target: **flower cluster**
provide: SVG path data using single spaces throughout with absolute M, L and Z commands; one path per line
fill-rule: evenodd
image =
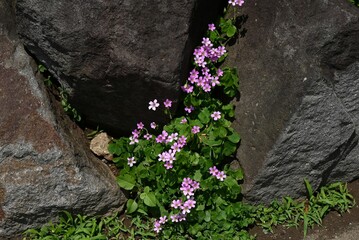
M 244 0 L 229 0 L 228 3 L 233 6 L 237 6 L 235 5 L 239 6 L 242 6 L 244 4 Z
M 175 142 L 171 145 L 171 149 L 168 150 L 163 152 L 158 155 L 158 160 L 164 162 L 164 165 L 167 170 L 173 168 L 173 163 L 176 159 L 175 155 L 178 152 L 186 145 L 187 138 L 184 136 L 182 136 L 178 138 L 178 133 L 175 133 L 169 134 L 165 131 L 161 131 L 163 132 L 158 136 L 157 135 L 156 141 L 159 143 L 170 143 Z
M 210 168 L 209 169 L 210 174 L 218 179 L 218 180 L 223 181 L 225 181 L 223 180 L 227 177 L 225 173 L 223 172 L 225 171 L 219 171 L 216 166 L 214 166 Z
M 167 218 L 166 216 L 162 216 L 164 217 L 160 217 L 159 220 L 155 220 L 154 225 L 154 230 L 157 234 L 158 233 L 162 230 L 162 225 L 166 223 L 168 219 Z
M 202 40 L 202 45 L 198 47 L 194 50 L 193 56 L 194 56 L 195 67 L 190 73 L 186 83 L 181 87 L 185 93 L 190 94 L 194 92 L 194 88 L 197 87 L 203 91 L 209 93 L 216 86 L 220 85 L 220 79 L 223 75 L 223 71 L 220 69 L 213 66 L 221 57 L 225 55 L 227 51 L 224 46 L 214 46 L 210 38 L 204 37 Z M 185 106 L 185 112 L 190 113 L 194 110 L 193 106 Z M 208 25 L 208 31 L 214 31 L 217 29 L 213 23 Z
M 184 178 L 182 182 L 180 190 L 181 190 L 183 194 L 187 199 L 184 201 L 181 199 L 177 199 L 172 201 L 171 206 L 174 209 L 180 209 L 180 212 L 176 214 L 171 215 L 170 217 L 172 222 L 181 222 L 186 220 L 186 215 L 191 212 L 191 209 L 195 208 L 196 204 L 196 202 L 193 197 L 195 191 L 200 188 L 200 184 L 196 181 L 191 179 L 192 178 Z M 159 218 L 159 220 L 155 220 L 154 226 L 154 230 L 157 234 L 158 233 L 162 230 L 162 225 L 167 222 L 167 216 L 164 216 Z

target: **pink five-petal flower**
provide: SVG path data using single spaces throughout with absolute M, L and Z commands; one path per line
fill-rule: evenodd
M 208 30 L 210 31 L 214 31 L 216 28 L 214 24 L 212 23 L 213 24 L 208 24 Z
M 166 108 L 170 108 L 172 105 L 172 101 L 168 99 L 166 99 L 163 103 Z
M 137 129 L 141 130 L 142 129 L 144 128 L 144 124 L 142 122 L 138 122 L 140 123 L 137 123 Z
M 216 111 L 212 113 L 211 116 L 215 121 L 219 120 L 221 117 L 221 112 L 217 111 Z
M 159 223 L 162 224 L 163 224 L 167 222 L 167 216 L 164 216 L 159 218 Z
M 152 122 L 150 125 L 150 126 L 152 129 L 156 129 L 157 125 L 155 122 Z
M 150 140 L 152 137 L 152 135 L 147 133 L 147 134 L 144 135 L 144 137 L 146 140 Z
M 173 223 L 174 222 L 178 222 L 178 216 L 176 213 L 175 215 L 171 215 L 170 217 Z
M 183 205 L 182 207 L 181 205 L 182 214 L 190 213 L 190 207 L 188 206 Z
M 172 163 L 168 161 L 167 163 L 166 161 L 164 165 L 167 170 L 168 170 L 173 168 L 173 164 Z
M 180 199 L 176 200 L 173 200 L 171 204 L 171 207 L 175 209 L 180 208 L 182 205 L 182 200 Z
M 192 199 L 188 199 L 183 205 L 184 206 L 188 206 L 189 209 L 191 209 L 195 207 L 196 203 L 196 201 Z
M 191 130 L 192 133 L 195 134 L 200 132 L 200 127 L 198 126 L 193 126 Z
M 158 99 L 154 99 L 154 100 L 149 102 L 149 106 L 148 109 L 151 110 L 155 111 L 157 108 L 158 106 L 159 108 L 159 104 L 157 100 Z
M 128 159 L 127 157 L 128 163 L 128 164 L 131 168 L 136 162 L 134 157 L 133 157 L 129 157 Z
M 217 72 L 217 76 L 219 77 L 223 76 L 224 72 L 220 69 L 218 67 Z
M 209 168 L 210 174 L 213 176 L 217 176 L 217 173 L 220 171 L 215 167 L 217 166 L 212 166 L 214 167 Z
M 225 173 L 223 172 L 225 171 L 221 171 L 219 172 L 218 172 L 216 177 L 218 177 L 216 178 L 220 180 L 221 181 L 225 181 L 223 180 L 227 177 Z
M 192 106 L 188 106 L 190 107 L 185 107 L 185 111 L 188 113 L 191 113 L 194 109 L 194 107 Z
M 182 124 L 188 123 L 187 122 L 187 120 L 188 119 L 184 118 L 179 122 Z
M 191 183 L 193 189 L 196 190 L 200 188 L 200 186 L 199 182 L 195 181 L 193 181 L 192 184 Z

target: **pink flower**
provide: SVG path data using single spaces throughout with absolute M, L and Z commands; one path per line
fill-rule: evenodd
M 219 181 L 224 181 L 224 180 L 227 176 L 226 175 L 223 171 L 219 171 L 221 172 L 218 172 L 216 178 L 217 176 L 217 179 L 221 180 Z
M 196 203 L 196 201 L 192 199 L 188 199 L 183 205 L 184 206 L 188 206 L 189 209 L 191 209 L 195 207 Z
M 137 130 L 139 129 L 136 129 L 132 131 L 132 134 L 134 138 L 138 138 L 140 134 L 141 133 Z
M 163 103 L 166 108 L 170 108 L 172 105 L 172 101 L 168 99 L 166 99 Z
M 194 107 L 192 106 L 188 106 L 190 107 L 185 107 L 185 111 L 188 113 L 191 113 L 194 109 Z
M 219 77 L 223 76 L 223 72 L 224 73 L 221 69 L 218 68 L 217 73 L 218 78 Z
M 182 205 L 184 206 L 181 206 L 182 214 L 190 213 L 190 207 L 186 205 Z
M 230 0 L 227 2 L 233 6 L 237 6 L 235 5 L 242 6 L 244 4 L 244 0 Z
M 130 138 L 129 136 L 130 143 L 128 144 L 133 145 L 134 145 L 134 144 L 139 142 L 138 138 L 137 138 L 133 136 L 131 136 Z
M 208 30 L 210 31 L 214 31 L 216 28 L 214 24 L 208 24 Z
M 146 140 L 150 140 L 152 137 L 152 135 L 147 133 L 147 134 L 144 135 L 144 137 Z
M 182 186 L 187 185 L 191 185 L 193 181 L 192 179 L 188 178 L 184 178 L 182 182 Z
M 178 216 L 176 213 L 175 215 L 171 215 L 170 217 L 173 223 L 174 222 L 178 222 L 179 221 Z
M 181 148 L 186 145 L 186 140 L 188 139 L 184 136 L 181 136 L 178 140 L 177 142 L 178 144 Z
M 176 141 L 171 147 L 171 149 L 175 152 L 180 152 L 181 148 L 181 147 Z
M 168 161 L 167 163 L 166 161 L 164 165 L 167 170 L 170 169 L 174 168 L 173 167 L 173 164 Z
M 159 223 L 162 224 L 163 224 L 167 222 L 167 216 L 164 216 L 159 218 Z
M 200 127 L 198 126 L 193 126 L 191 130 L 193 134 L 195 134 L 199 132 L 200 132 Z
M 183 185 L 180 189 L 186 197 L 191 196 L 195 195 L 194 194 L 193 189 L 190 185 Z
M 201 88 L 206 92 L 210 92 L 211 90 L 211 86 L 210 85 L 206 83 L 207 84 L 203 84 L 205 85 Z
M 167 138 L 166 143 L 170 143 L 178 139 L 178 133 L 174 133 L 170 134 Z
M 148 109 L 151 110 L 155 111 L 158 106 L 159 108 L 159 104 L 157 100 L 158 99 L 154 99 L 154 100 L 149 102 L 149 106 Z
M 193 181 L 192 183 L 192 187 L 195 191 L 196 190 L 200 188 L 200 184 L 196 181 Z
M 142 122 L 138 122 L 140 123 L 137 123 L 137 129 L 141 130 L 142 129 L 144 128 L 144 124 Z
M 185 85 L 181 87 L 184 92 L 188 93 L 192 93 L 193 91 L 193 86 L 189 84 L 185 84 Z
M 209 168 L 210 174 L 214 176 L 217 176 L 217 173 L 220 171 L 215 167 L 217 166 L 212 166 L 214 167 Z
M 129 157 L 128 159 L 127 157 L 128 163 L 128 164 L 131 168 L 136 162 L 134 157 L 133 157 Z
M 156 129 L 157 125 L 155 122 L 152 122 L 150 125 L 150 126 L 152 129 Z
M 186 215 L 181 213 L 173 215 L 170 216 L 170 217 L 173 223 L 174 222 L 178 222 L 185 221 L 186 219 Z
M 202 44 L 207 47 L 212 47 L 213 45 L 209 38 L 203 38 L 202 40 Z
M 188 119 L 184 118 L 179 122 L 182 124 L 188 123 L 187 122 L 187 120 Z
M 182 200 L 178 199 L 180 200 L 173 200 L 171 204 L 171 207 L 175 209 L 180 208 L 182 205 Z
M 217 111 L 216 111 L 212 113 L 211 116 L 215 121 L 219 120 L 221 117 L 221 112 Z
M 157 219 L 154 224 L 154 230 L 157 234 L 158 233 L 162 230 L 161 225 L 161 224 Z

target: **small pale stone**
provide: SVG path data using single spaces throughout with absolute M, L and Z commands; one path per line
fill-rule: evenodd
M 108 160 L 112 161 L 113 157 L 113 155 L 108 151 L 108 147 L 111 140 L 111 138 L 106 134 L 108 133 L 99 133 L 101 134 L 97 134 L 91 141 L 90 146 L 91 151 L 95 154 L 100 157 L 103 157 Z

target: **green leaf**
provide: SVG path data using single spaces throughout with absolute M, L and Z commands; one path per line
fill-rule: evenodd
M 129 199 L 127 202 L 126 207 L 127 205 L 127 213 L 130 214 L 136 211 L 138 207 L 138 205 L 136 201 L 132 199 Z
M 134 187 L 136 182 L 135 180 L 132 176 L 128 174 L 123 174 L 125 175 L 119 175 L 117 179 L 117 181 L 120 186 L 121 187 L 127 190 L 132 190 Z
M 145 192 L 140 195 L 140 197 L 143 201 L 144 200 L 145 205 L 149 206 L 150 207 L 155 207 L 157 203 L 157 200 L 154 193 L 152 192 L 145 193 L 147 192 Z
M 313 195 L 313 190 L 311 185 L 307 179 L 304 179 L 305 184 L 308 194 L 309 198 L 307 199 L 311 199 Z
M 211 220 L 211 215 L 210 211 L 206 211 L 205 214 L 205 218 L 203 219 L 207 222 L 210 222 Z
M 211 147 L 219 146 L 222 145 L 222 140 L 214 140 L 206 138 L 203 138 L 203 143 Z
M 238 143 L 240 140 L 241 139 L 239 134 L 235 132 L 232 133 L 232 134 L 228 136 L 228 140 L 232 142 L 233 143 Z
M 237 148 L 236 144 L 229 142 L 225 142 L 223 146 L 223 155 L 228 156 L 230 156 L 235 153 L 235 152 Z
M 236 33 L 237 32 L 237 28 L 233 25 L 229 26 L 226 32 L 226 35 L 229 37 L 233 37 Z
M 204 108 L 198 115 L 199 120 L 204 124 L 208 124 L 210 120 L 210 110 L 209 112 L 208 108 Z
M 194 175 L 193 179 L 196 181 L 200 181 L 202 179 L 202 175 L 200 170 L 197 170 Z

